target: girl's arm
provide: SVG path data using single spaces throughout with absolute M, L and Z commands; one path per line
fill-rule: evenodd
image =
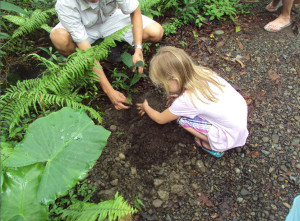
M 144 102 L 145 103 L 141 103 L 137 104 L 138 108 L 136 109 L 140 110 L 139 114 L 143 115 L 146 113 L 152 120 L 159 124 L 165 124 L 171 121 L 175 120 L 180 117 L 179 116 L 172 114 L 169 110 L 169 108 L 160 113 L 160 112 L 157 111 L 150 107 L 146 99 Z

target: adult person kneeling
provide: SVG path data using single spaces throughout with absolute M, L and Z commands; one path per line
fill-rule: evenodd
M 135 51 L 133 55 L 133 64 L 140 60 L 143 61 L 142 42 L 156 42 L 162 39 L 163 33 L 163 29 L 161 25 L 149 18 L 141 14 L 138 0 L 57 0 L 55 7 L 60 22 L 51 30 L 50 37 L 52 42 L 56 48 L 62 55 L 67 56 L 75 52 L 77 47 L 81 50 L 90 48 L 92 43 L 101 38 L 105 38 L 126 26 L 132 24 L 132 29 L 128 31 L 122 39 L 130 44 L 135 46 Z M 130 108 L 126 104 L 130 104 L 122 93 L 113 88 L 107 78 L 103 70 L 97 68 L 93 68 L 99 76 L 99 82 L 104 92 L 105 92 L 116 109 L 120 110 Z M 138 67 L 138 73 L 143 73 L 143 67 Z

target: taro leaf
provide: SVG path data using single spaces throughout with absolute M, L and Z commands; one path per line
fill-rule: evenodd
M 133 66 L 138 67 L 143 67 L 144 65 L 143 61 L 140 60 Z
M 13 145 L 7 142 L 1 142 L 1 189 L 4 181 L 4 166 L 3 161 L 9 157 L 13 152 L 14 148 L 13 150 Z
M 62 195 L 69 189 L 75 185 L 77 181 L 83 178 L 92 167 L 96 161 L 100 156 L 102 151 L 105 146 L 110 133 L 102 127 L 94 125 L 93 121 L 82 111 L 77 111 L 66 107 L 59 111 L 51 114 L 46 117 L 38 119 L 29 126 L 23 142 L 16 146 L 14 153 L 5 161 L 5 166 L 15 167 L 19 167 L 41 162 L 45 162 L 45 168 L 38 191 L 38 200 L 46 204 L 54 201 L 57 197 Z
M 1 196 L 1 220 L 26 220 L 30 221 L 39 220 L 47 220 L 48 212 L 48 207 L 40 203 L 37 199 L 37 192 L 42 174 L 44 168 L 42 164 L 36 164 L 28 166 L 19 168 L 9 168 L 5 175 L 5 180 L 2 191 Z

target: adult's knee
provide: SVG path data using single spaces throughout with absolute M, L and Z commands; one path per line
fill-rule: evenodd
M 60 28 L 59 28 L 51 31 L 50 36 L 50 38 L 53 44 L 58 51 L 65 56 L 67 56 L 71 54 L 76 51 L 76 46 L 72 39 L 71 35 L 64 29 Z
M 155 22 L 156 23 L 153 23 L 144 29 L 144 30 L 146 37 L 147 40 L 153 42 L 157 42 L 161 40 L 163 36 L 164 31 L 162 27 L 159 23 Z

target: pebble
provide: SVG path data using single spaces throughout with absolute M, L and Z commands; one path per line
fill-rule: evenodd
M 176 184 L 172 186 L 171 187 L 171 193 L 174 194 L 180 193 L 183 189 L 183 185 L 180 185 Z
M 117 130 L 117 126 L 115 125 L 111 125 L 110 127 L 110 131 L 115 132 Z
M 241 191 L 241 195 L 244 196 L 249 195 L 251 193 L 249 191 L 243 188 Z
M 159 199 L 155 199 L 152 203 L 155 208 L 157 208 L 161 207 L 161 206 L 163 203 L 163 201 Z
M 193 184 L 192 182 L 191 187 L 195 190 L 199 189 L 198 185 L 194 183 Z
M 242 172 L 241 171 L 239 168 L 235 168 L 235 172 L 238 174 Z
M 164 180 L 160 179 L 154 179 L 154 183 L 153 183 L 155 187 L 157 187 L 164 183 Z
M 114 179 L 116 180 L 112 180 L 111 183 L 110 181 L 111 185 L 116 186 L 118 185 L 118 179 Z
M 300 169 L 300 164 L 296 164 L 296 168 L 299 169 Z
M 206 172 L 206 169 L 204 165 L 203 161 L 199 160 L 197 160 L 195 166 L 196 170 L 201 172 L 204 173 Z
M 270 167 L 269 169 L 269 173 L 271 173 L 275 171 L 275 168 L 274 167 Z
M 294 146 L 298 146 L 300 142 L 300 139 L 296 138 L 292 140 L 291 145 Z
M 265 150 L 261 150 L 261 152 L 265 155 L 269 155 L 270 153 L 270 152 Z
M 268 142 L 269 141 L 269 137 L 264 137 L 262 138 L 263 142 Z
M 285 165 L 281 165 L 280 168 L 282 170 L 285 172 L 289 171 L 288 170 L 286 166 Z
M 137 171 L 135 167 L 131 167 L 131 174 L 133 175 L 137 175 Z
M 162 201 L 167 201 L 169 198 L 169 192 L 162 190 L 160 190 L 157 192 L 159 197 Z
M 272 137 L 272 141 L 276 144 L 278 144 L 279 140 L 279 136 L 277 134 L 273 134 Z
M 119 156 L 118 156 L 121 160 L 125 160 L 126 157 L 125 156 L 123 153 L 119 153 Z
M 222 30 L 217 30 L 213 32 L 215 33 L 213 34 L 218 35 L 223 35 L 225 32 Z
M 240 197 L 236 199 L 238 200 L 237 201 L 240 203 L 244 200 L 244 199 Z

